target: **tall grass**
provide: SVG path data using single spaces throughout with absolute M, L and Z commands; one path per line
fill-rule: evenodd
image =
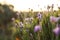
M 6 28 L 6 30 L 5 30 L 5 36 L 4 37 L 2 36 L 0 37 L 0 40 L 15 40 L 17 37 L 19 40 L 60 40 L 59 37 L 58 37 L 53 33 L 53 31 L 52 31 L 55 27 L 56 26 L 56 23 L 50 22 L 50 17 L 51 15 L 57 16 L 57 14 L 55 13 L 54 14 L 51 14 L 51 13 L 46 13 L 46 14 L 43 14 L 42 19 L 40 20 L 40 24 L 42 26 L 42 30 L 37 32 L 34 32 L 34 28 L 37 23 L 39 19 L 38 20 L 35 13 L 32 13 L 28 15 L 24 15 L 24 13 L 20 15 L 20 16 L 22 20 L 19 19 L 17 21 L 19 20 L 19 22 L 23 21 L 24 27 L 22 29 L 18 26 L 16 27 L 12 25 L 12 22 L 8 24 L 8 27 Z M 27 25 L 24 19 L 25 19 L 25 17 L 28 17 L 29 16 L 29 17 L 34 17 L 34 20 L 31 22 L 28 21 L 28 24 Z M 24 17 L 24 16 L 26 16 Z M 33 15 L 32 15 L 33 14 Z M 21 29 L 21 30 L 20 29 Z M 21 31 L 22 30 L 22 31 Z

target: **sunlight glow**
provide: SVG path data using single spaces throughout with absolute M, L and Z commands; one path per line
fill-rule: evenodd
M 7 0 L 3 1 L 5 0 L 0 0 L 1 3 L 5 3 L 14 5 L 14 10 L 18 10 L 19 12 L 19 10 L 28 11 L 29 9 L 27 8 L 30 8 L 34 10 L 35 11 L 39 11 L 41 7 L 42 9 L 43 10 L 47 10 L 47 5 L 55 4 L 54 5 L 54 10 L 57 10 L 57 3 L 59 7 L 60 3 L 59 5 L 60 1 L 56 0 Z M 39 6 L 38 7 L 38 5 L 39 5 Z M 45 7 L 45 8 L 44 9 L 44 7 Z

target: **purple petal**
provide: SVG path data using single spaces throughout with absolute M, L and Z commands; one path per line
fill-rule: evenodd
M 53 29 L 53 32 L 57 35 L 59 35 L 59 29 L 60 31 L 59 27 L 55 27 L 57 28 Z
M 58 22 L 58 21 L 60 18 L 60 17 L 58 17 L 50 16 L 50 21 L 53 22 Z
M 41 28 L 38 24 L 36 27 L 35 25 L 34 32 L 40 31 L 38 30 L 41 30 Z
M 42 17 L 42 16 L 39 12 L 37 16 L 40 20 Z
M 53 16 L 50 16 L 50 21 L 53 22 L 57 22 L 58 20 L 59 19 Z

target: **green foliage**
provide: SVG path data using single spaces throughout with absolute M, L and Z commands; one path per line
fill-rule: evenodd
M 0 24 L 3 23 L 3 24 L 6 23 L 10 22 L 12 17 L 13 17 L 14 12 L 10 9 L 8 5 L 1 5 L 0 7 L 2 11 L 0 13 Z

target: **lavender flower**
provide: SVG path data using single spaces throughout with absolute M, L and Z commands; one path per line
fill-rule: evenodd
M 50 20 L 51 22 L 55 21 L 56 18 L 54 16 L 50 16 Z
M 37 25 L 36 25 L 34 29 L 34 32 L 36 32 L 40 30 L 41 30 L 41 26 Z
M 37 16 L 38 19 L 41 19 L 42 18 L 42 14 L 40 13 L 38 13 Z
M 60 25 L 56 25 L 58 26 L 54 29 L 53 28 L 53 32 L 57 35 L 59 35 L 60 33 L 60 26 L 59 28 Z
M 57 22 L 60 18 L 58 17 L 50 16 L 50 22 Z

